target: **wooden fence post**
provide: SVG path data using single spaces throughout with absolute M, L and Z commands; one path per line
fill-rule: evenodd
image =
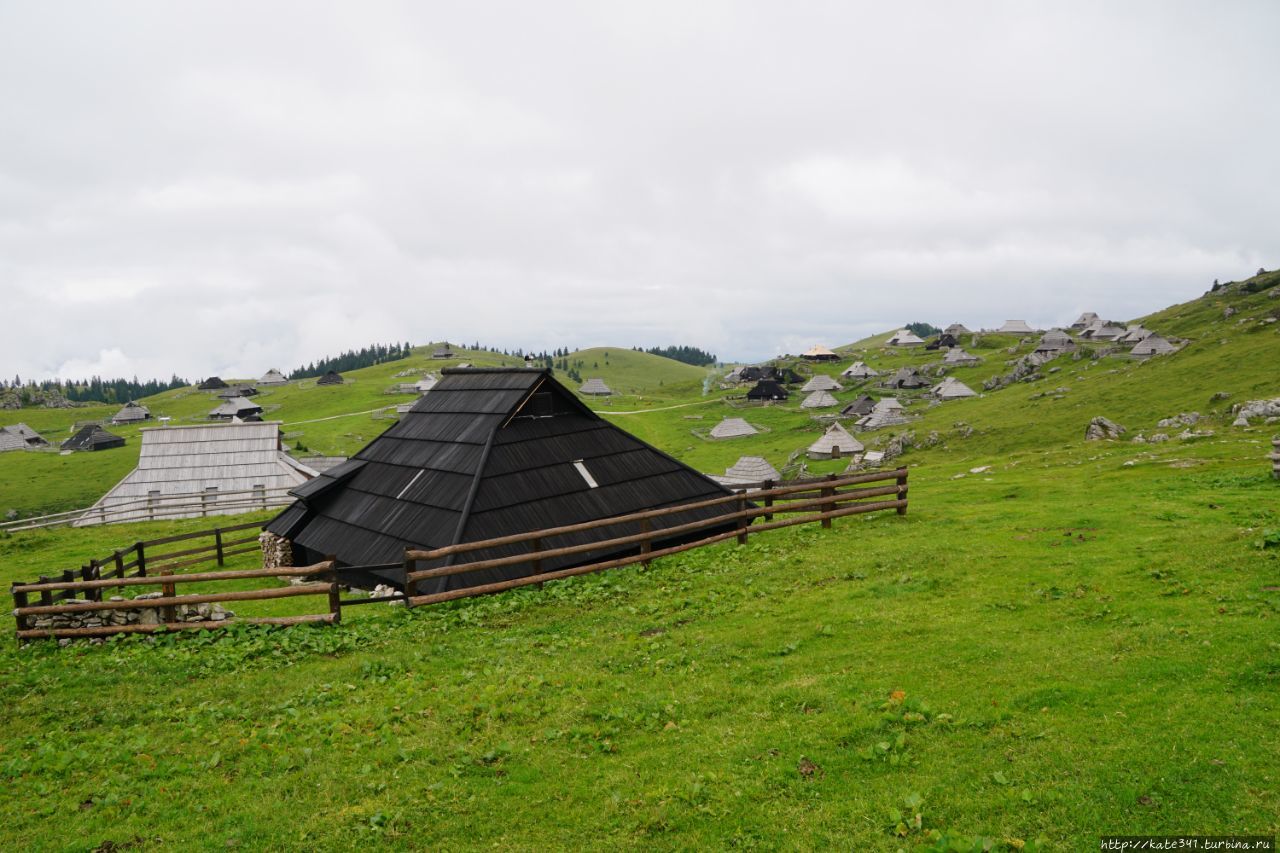
M 767 493 L 778 485 L 772 480 L 766 480 L 763 484 L 764 489 Z M 764 507 L 769 508 L 773 507 L 774 500 L 773 495 L 767 495 L 764 499 Z M 768 513 L 763 516 L 765 522 L 769 522 L 773 520 L 773 513 Z
M 13 598 L 15 609 L 20 609 L 29 606 L 28 595 L 26 592 L 14 592 L 10 591 Z M 30 625 L 30 621 L 31 617 L 23 616 L 16 616 L 16 630 L 20 632 L 27 629 Z M 19 638 L 19 643 L 25 643 L 25 640 Z M 15 582 L 11 587 L 17 585 Z
M 141 577 L 145 577 L 147 573 L 146 568 L 145 551 L 143 542 L 136 542 L 134 547 L 137 557 L 137 575 Z
M 161 622 L 171 623 L 177 621 L 177 605 L 169 605 L 161 608 Z M 176 596 L 176 585 L 172 583 L 162 583 L 161 586 L 163 596 L 167 598 Z M 160 573 L 161 577 L 172 575 L 173 571 L 169 568 L 161 568 Z
M 121 551 L 116 550 L 113 555 L 113 559 L 115 566 L 115 577 L 123 577 L 124 573 L 123 558 Z
M 821 497 L 831 497 L 835 495 L 835 490 L 829 486 L 824 486 L 820 492 Z M 829 504 L 825 503 L 820 506 L 820 512 L 824 513 L 828 513 L 834 510 L 834 504 Z M 832 519 L 824 517 L 821 521 L 822 528 L 827 529 L 832 528 Z M 827 481 L 832 481 L 836 479 L 834 474 L 829 474 L 825 477 Z
M 535 559 L 531 561 L 532 574 L 536 575 L 542 573 L 542 559 Z M 530 540 L 530 550 L 532 554 L 541 551 L 541 537 Z M 536 585 L 540 590 L 544 584 L 540 582 Z
M 652 539 L 646 539 L 640 543 L 640 554 L 646 554 L 651 553 L 652 549 Z M 651 533 L 651 524 L 649 518 L 642 518 L 639 525 L 641 533 Z M 651 565 L 651 561 L 647 559 L 642 561 L 642 566 L 647 568 Z
M 748 540 L 748 527 L 749 519 L 744 517 L 737 520 L 737 526 L 739 531 L 737 535 L 737 544 L 742 545 L 746 544 Z M 739 512 L 745 511 L 747 502 L 744 495 L 738 499 L 736 505 Z
M 338 583 L 336 581 L 330 584 L 328 595 L 329 610 L 333 617 L 332 624 L 339 624 L 341 620 L 341 603 Z
M 908 493 L 908 477 L 904 468 L 903 474 L 897 477 L 898 494 L 897 496 L 898 500 L 906 501 Z M 898 515 L 903 516 L 907 515 L 907 507 L 904 505 L 898 507 L 896 511 Z
M 406 548 L 403 564 L 404 577 L 403 588 L 403 593 L 405 597 L 404 605 L 408 608 L 414 607 L 412 599 L 418 592 L 418 581 L 409 581 L 409 575 L 415 570 L 416 560 L 412 559 L 408 556 L 408 548 Z
M 222 532 L 221 528 L 215 528 L 214 532 L 217 566 L 225 566 Z
M 1280 479 L 1280 437 L 1276 437 L 1272 439 L 1273 451 L 1270 457 L 1273 463 L 1273 470 L 1272 474 L 1275 479 Z

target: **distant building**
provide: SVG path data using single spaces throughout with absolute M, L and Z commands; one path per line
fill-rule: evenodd
M 925 345 L 925 341 L 906 329 L 901 329 L 892 335 L 887 342 L 888 346 L 901 347 L 916 347 Z
M 822 345 L 815 345 L 801 355 L 802 358 L 812 361 L 835 361 L 840 358 L 835 352 Z
M 83 427 L 72 436 L 63 442 L 60 447 L 64 451 L 89 452 L 117 448 L 125 445 L 125 438 L 111 433 L 98 424 L 91 424 Z
M 322 376 L 317 379 L 316 384 L 319 386 L 327 386 L 344 384 L 344 379 L 340 374 L 333 370 L 329 370 Z
M 612 390 L 599 378 L 590 378 L 579 387 L 579 393 L 590 396 L 609 396 L 613 394 Z
M 270 368 L 258 381 L 258 385 L 269 386 L 287 384 L 287 379 L 277 368 Z
M 48 442 L 34 430 L 24 423 L 18 423 L 10 426 L 0 427 L 0 452 L 15 450 L 25 450 L 48 446 Z
M 118 425 L 142 422 L 151 418 L 152 416 L 148 408 L 134 401 L 129 401 L 126 405 L 119 410 L 111 419 L 112 423 Z

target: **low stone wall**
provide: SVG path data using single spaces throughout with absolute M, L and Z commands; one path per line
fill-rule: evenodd
M 264 531 L 258 536 L 263 555 L 263 568 L 271 568 L 294 567 L 291 541 L 269 531 Z
M 136 624 L 161 624 L 161 612 L 159 608 L 140 608 L 136 609 L 114 609 L 94 610 L 38 616 L 28 626 L 40 630 L 120 626 Z M 224 621 L 234 618 L 235 614 L 217 604 L 201 603 L 175 606 L 175 622 L 195 622 Z M 163 597 L 162 591 L 138 595 L 133 600 L 142 600 Z M 105 640 L 100 637 L 87 638 L 91 644 L 99 644 Z M 121 596 L 111 596 L 108 601 L 116 602 L 129 600 Z M 61 638 L 58 644 L 65 646 L 72 642 L 71 638 Z
M 1272 442 L 1273 446 L 1273 452 L 1269 455 L 1273 465 L 1273 477 L 1280 481 L 1280 437 L 1275 437 Z

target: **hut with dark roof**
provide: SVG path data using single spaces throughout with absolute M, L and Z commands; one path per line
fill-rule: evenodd
M 762 379 L 746 393 L 747 400 L 756 401 L 778 401 L 785 400 L 789 397 L 789 393 L 785 387 L 777 381 L 772 379 Z
M 231 399 L 237 397 L 250 397 L 258 395 L 259 391 L 255 386 L 246 384 L 238 384 L 226 388 L 219 391 L 215 396 L 225 399 Z
M 338 373 L 332 370 L 328 370 L 324 375 L 317 379 L 316 384 L 319 386 L 327 386 L 344 384 L 344 378 Z
M 90 424 L 83 427 L 72 436 L 63 442 L 60 447 L 65 451 L 96 451 L 125 446 L 125 438 L 111 433 L 98 424 Z
M 926 346 L 926 350 L 933 351 L 942 348 L 950 349 L 959 346 L 957 339 L 951 334 L 944 332 L 930 342 Z
M 152 416 L 148 408 L 134 401 L 129 401 L 126 405 L 119 410 L 112 418 L 112 423 L 117 425 L 122 424 L 137 423 L 150 419 Z
M 879 372 L 871 368 L 862 361 L 857 361 L 841 373 L 842 377 L 854 379 L 865 379 L 880 376 Z
M 227 383 L 217 376 L 212 376 L 201 382 L 197 387 L 200 390 L 219 390 L 227 387 Z
M 305 564 L 332 555 L 347 567 L 401 563 L 406 548 L 429 549 L 593 521 L 646 510 L 698 502 L 729 494 L 725 488 L 601 418 L 542 368 L 446 369 L 439 384 L 389 429 L 350 459 L 291 492 L 298 500 L 267 525 L 267 530 L 293 542 L 294 563 Z M 416 593 L 431 594 L 527 576 L 535 571 L 526 563 L 421 581 Z M 651 519 L 655 531 L 696 520 L 716 519 L 734 510 L 726 504 Z M 542 560 L 541 571 L 548 572 L 628 552 L 614 548 Z M 593 543 L 617 536 L 609 527 L 556 536 L 554 547 Z M 403 584 L 403 568 L 371 570 L 355 582 Z M 469 561 L 527 552 L 527 546 L 502 546 L 469 553 Z M 654 549 L 682 540 L 675 535 L 655 542 Z
M 236 397 L 227 400 L 209 412 L 210 419 L 217 420 L 227 420 L 238 419 L 242 421 L 260 418 L 264 408 L 248 399 Z
M 909 389 L 926 387 L 929 383 L 915 368 L 903 367 L 883 383 L 884 387 L 896 389 Z
M 862 395 L 857 399 L 843 407 L 841 411 L 841 415 L 848 416 L 855 416 L 860 417 L 871 414 L 875 405 L 876 401 L 868 395 Z

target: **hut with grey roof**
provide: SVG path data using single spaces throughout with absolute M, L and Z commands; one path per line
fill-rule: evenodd
M 1116 343 L 1132 346 L 1143 340 L 1153 333 L 1146 329 L 1139 324 L 1127 327 L 1124 335 L 1116 339 Z
M 1096 323 L 1100 323 L 1100 316 L 1093 312 L 1083 312 L 1071 326 L 1073 330 L 1081 331 Z
M 434 350 L 431 357 L 434 359 L 449 359 L 454 357 L 454 353 L 449 343 L 445 342 L 443 345 Z
M 136 423 L 142 422 L 151 418 L 152 416 L 148 408 L 136 402 L 131 400 L 112 417 L 111 422 L 118 425 Z
M 954 377 L 948 377 L 930 390 L 930 394 L 940 400 L 950 400 L 977 396 L 976 392 L 968 386 Z
M 888 339 L 887 344 L 894 347 L 915 347 L 924 346 L 926 342 L 922 339 L 907 329 L 901 329 L 896 332 Z
M 811 392 L 801 403 L 801 408 L 809 409 L 826 408 L 834 407 L 839 405 L 839 401 L 826 390 Z
M 1001 334 L 1034 334 L 1036 330 L 1023 320 L 1007 320 L 1002 327 L 995 331 Z
M 439 380 L 434 374 L 429 373 L 425 375 L 413 386 L 415 391 L 420 394 L 424 394 L 430 391 L 438 384 Z
M 1077 346 L 1074 340 L 1062 330 L 1052 329 L 1043 335 L 1036 347 L 1036 352 L 1056 354 L 1075 350 Z
M 26 450 L 47 446 L 48 442 L 38 433 L 27 425 L 22 422 L 0 428 L 0 452 L 14 450 Z
M 1157 334 L 1151 334 L 1136 344 L 1130 352 L 1133 357 L 1142 359 L 1175 352 L 1176 348 L 1173 344 L 1163 337 Z
M 841 415 L 862 417 L 871 413 L 875 405 L 875 400 L 868 395 L 863 395 L 842 408 Z
M 280 370 L 271 367 L 258 381 L 259 385 L 269 386 L 286 384 L 287 380 Z
M 929 383 L 915 368 L 903 367 L 883 383 L 884 387 L 896 389 L 911 389 L 927 387 Z
M 869 431 L 885 427 L 905 424 L 910 422 L 900 410 L 884 410 L 874 411 L 870 414 L 859 419 L 855 425 L 860 431 Z
M 284 492 L 315 476 L 315 471 L 290 458 L 283 450 L 278 421 L 150 428 L 143 429 L 138 466 L 79 519 L 75 527 L 110 522 L 145 520 L 154 517 L 169 519 L 221 515 L 247 511 L 245 503 L 256 503 L 255 495 L 261 495 L 261 505 L 278 504 Z M 114 507 L 120 511 L 106 514 Z
M 215 420 L 227 420 L 238 419 L 242 421 L 260 418 L 264 408 L 247 398 L 236 397 L 226 400 L 209 412 L 209 418 Z
M 817 374 L 812 377 L 802 386 L 801 391 L 807 393 L 818 391 L 843 391 L 843 386 L 829 376 L 822 374 Z
M 820 438 L 808 447 L 806 454 L 813 459 L 837 459 L 846 455 L 863 452 L 865 448 L 862 443 L 855 438 L 842 426 L 837 422 L 831 424 Z
M 843 371 L 842 370 L 841 376 L 848 379 L 862 380 L 879 376 L 879 372 L 871 368 L 862 361 L 857 361 Z
M 709 438 L 720 440 L 742 437 L 758 434 L 758 430 L 742 418 L 736 418 L 726 417 L 709 431 Z
M 725 474 L 721 476 L 712 475 L 712 479 L 723 485 L 730 487 L 748 485 L 754 485 L 770 482 L 778 483 L 782 478 L 780 474 L 764 457 L 756 456 L 743 456 L 733 465 L 726 469 Z
M 595 377 L 590 378 L 579 387 L 579 393 L 590 396 L 609 396 L 614 393 L 601 378 Z
M 982 359 L 966 351 L 960 347 L 956 347 L 947 351 L 942 360 L 943 365 L 956 366 L 972 366 L 981 363 Z
M 226 388 L 218 391 L 215 396 L 225 399 L 229 399 L 237 397 L 250 397 L 258 395 L 259 391 L 255 386 L 246 384 L 238 384 L 236 385 L 230 385 Z
M 111 433 L 98 424 L 88 424 L 80 429 L 72 436 L 64 441 L 59 447 L 64 451 L 90 452 L 125 446 L 125 438 Z
M 957 338 L 962 335 L 969 335 L 973 334 L 970 330 L 961 323 L 957 323 L 950 324 L 944 331 L 944 333 Z

